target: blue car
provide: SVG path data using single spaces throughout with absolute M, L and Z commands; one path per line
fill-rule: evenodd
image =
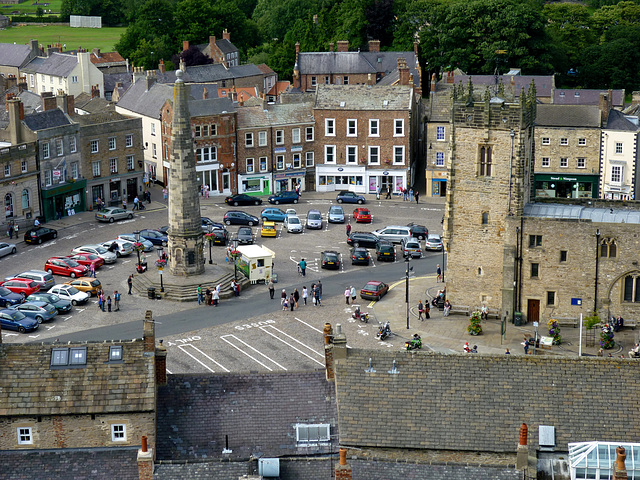
M 268 199 L 269 203 L 278 205 L 279 204 L 290 203 L 294 203 L 294 204 L 298 203 L 299 198 L 298 194 L 294 191 L 283 191 L 275 195 L 270 196 Z
M 34 319 L 39 323 L 51 320 L 57 315 L 57 311 L 54 306 L 42 301 L 31 301 L 33 302 L 28 302 L 18 305 L 12 306 L 11 309 L 19 311 L 26 316 Z
M 3 330 L 15 330 L 21 333 L 24 333 L 36 330 L 39 326 L 38 321 L 32 318 L 27 317 L 21 312 L 11 309 L 0 310 L 0 325 Z
M 263 222 L 266 221 L 276 221 L 283 222 L 286 216 L 285 212 L 278 208 L 264 208 L 261 213 L 260 216 Z
M 0 285 L 0 306 L 4 308 L 14 305 L 22 303 L 24 301 L 24 297 L 20 294 L 14 293 L 7 288 Z
M 163 234 L 157 230 L 149 229 L 145 229 L 140 231 L 140 237 L 150 242 L 154 245 L 161 246 L 167 246 L 168 238 L 166 234 Z
M 337 194 L 336 199 L 337 203 L 344 203 L 363 204 L 367 202 L 364 196 L 355 194 L 354 192 L 342 191 Z

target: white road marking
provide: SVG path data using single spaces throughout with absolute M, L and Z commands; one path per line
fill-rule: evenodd
M 44 327 L 48 329 L 46 330 L 50 330 L 56 327 L 54 326 L 56 325 L 51 325 L 53 326 L 48 326 Z
M 302 320 L 296 317 L 294 317 L 297 321 L 306 325 L 310 328 L 320 333 L 323 333 L 323 330 L 321 330 Z
M 315 362 L 323 366 L 324 366 L 324 363 L 317 360 L 293 345 L 284 340 L 276 335 L 268 331 L 268 329 L 272 329 L 287 337 L 303 346 L 317 355 L 324 358 L 324 355 L 314 350 L 310 347 L 301 342 L 275 327 L 271 326 L 265 327 L 260 327 L 261 330 L 275 338 Z
M 274 370 L 257 359 L 229 341 L 224 337 L 231 337 L 237 341 L 237 342 L 241 343 L 247 347 L 276 365 L 283 370 L 287 371 L 287 369 L 272 359 L 251 346 L 234 335 L 226 335 L 219 337 L 225 342 L 253 360 L 268 370 L 273 371 Z
M 216 372 L 208 366 L 186 350 L 186 347 L 191 347 L 209 360 L 217 365 L 226 372 L 230 371 L 201 350 L 191 344 L 186 344 L 184 345 L 178 345 L 178 348 L 208 370 L 213 373 Z
M 14 333 L 10 333 L 3 331 L 2 334 L 6 336 L 18 336 L 18 334 Z
M 34 338 L 34 339 L 39 337 L 41 335 L 37 334 L 39 335 L 29 335 L 29 338 Z

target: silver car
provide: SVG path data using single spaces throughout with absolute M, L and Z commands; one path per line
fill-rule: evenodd
M 306 223 L 306 228 L 311 229 L 322 229 L 323 224 L 321 211 L 313 209 L 308 211 Z
M 33 281 L 40 286 L 40 291 L 45 291 L 52 287 L 55 283 L 53 275 L 45 271 L 39 270 L 29 270 L 12 276 L 7 278 L 18 278 L 25 279 Z
M 303 229 L 303 225 L 298 217 L 294 215 L 287 215 L 284 220 L 284 225 L 289 233 L 302 233 Z
M 105 264 L 115 263 L 117 258 L 116 254 L 109 251 L 104 247 L 100 245 L 87 245 L 83 246 L 78 246 L 71 251 L 74 253 L 91 253 L 96 255 L 103 259 Z
M 116 247 L 114 252 L 117 257 L 127 256 L 134 252 L 133 243 L 125 240 L 119 239 L 116 239 L 105 242 L 101 245 L 109 250 L 112 246 L 115 241 Z
M 4 242 L 0 242 L 0 257 L 2 257 L 11 254 L 15 254 L 17 250 L 15 244 Z
M 134 215 L 132 212 L 118 207 L 106 207 L 96 212 L 95 217 L 98 221 L 113 223 L 115 220 L 128 219 L 132 219 Z
M 394 243 L 401 244 L 407 242 L 413 238 L 410 227 L 404 226 L 387 226 L 387 227 L 371 232 L 379 238 Z
M 440 251 L 444 248 L 443 247 L 442 241 L 440 236 L 436 234 L 429 234 L 427 237 L 425 244 L 425 250 Z
M 343 208 L 340 206 L 331 206 L 328 213 L 328 223 L 345 223 L 345 216 Z
M 153 243 L 141 237 L 139 241 L 143 246 L 143 251 L 147 252 L 155 250 Z M 117 237 L 116 241 L 117 240 L 123 240 L 135 245 L 136 240 L 134 234 L 122 234 Z

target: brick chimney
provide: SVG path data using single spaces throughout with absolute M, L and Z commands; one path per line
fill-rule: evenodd
M 627 480 L 627 472 L 625 464 L 626 456 L 626 452 L 624 447 L 618 446 L 616 449 L 616 460 L 613 466 L 613 475 L 612 480 Z
M 165 73 L 166 71 L 166 67 L 162 58 L 159 62 L 158 69 L 160 72 L 161 73 Z
M 91 99 L 100 97 L 100 92 L 99 85 L 97 84 L 93 86 L 91 86 Z
M 183 44 L 182 51 L 185 51 L 189 49 L 189 41 L 185 40 L 184 42 L 183 40 Z
M 24 118 L 24 107 L 21 100 L 18 98 L 10 98 L 12 99 L 7 99 L 6 104 L 9 116 L 10 141 L 12 145 L 16 145 L 22 143 L 22 129 L 21 122 Z
M 447 71 L 446 78 L 446 83 L 449 84 L 454 84 L 455 82 L 454 72 L 452 71 Z
M 632 106 L 635 106 L 640 105 L 640 91 L 633 91 L 632 94 L 632 103 L 631 101 Z
M 5 79 L 5 89 L 8 90 L 13 87 L 17 86 L 18 80 L 16 76 L 14 75 L 8 75 Z
M 223 39 L 230 41 L 230 34 L 227 30 L 226 27 L 223 32 Z
M 607 123 L 610 109 L 610 98 L 608 94 L 609 93 L 601 92 L 599 98 L 599 108 L 601 116 L 601 122 L 603 127 L 605 127 Z
M 147 446 L 147 437 L 142 435 L 141 442 L 141 447 L 138 451 L 137 457 L 138 467 L 139 480 L 153 480 L 153 450 Z
M 166 367 L 167 349 L 163 346 L 163 342 L 164 341 L 160 340 L 159 345 L 155 349 L 155 374 L 156 386 L 165 386 L 167 383 L 167 372 Z
M 43 111 L 48 111 L 57 108 L 57 105 L 56 100 L 53 94 L 53 92 L 43 92 L 42 91 L 41 96 Z
M 152 310 L 146 310 L 143 328 L 144 352 L 155 352 L 155 323 L 152 317 Z
M 517 450 L 516 465 L 516 469 L 520 470 L 524 470 L 528 465 L 528 429 L 527 425 L 523 423 L 520 428 L 520 435 L 519 442 Z
M 155 70 L 148 70 L 146 73 L 146 90 L 148 91 L 156 81 L 157 79 Z
M 346 456 L 347 450 L 343 448 L 340 448 L 339 453 L 339 464 L 335 468 L 335 480 L 352 480 L 352 471 L 351 467 L 347 463 Z
M 419 43 L 418 41 L 414 41 L 414 54 L 417 58 L 418 56 L 418 49 Z
M 334 52 L 334 43 L 332 42 L 331 41 L 329 45 L 330 51 L 330 52 Z
M 436 90 L 437 80 L 436 74 L 434 72 L 431 77 L 430 91 L 433 92 L 437 91 Z
M 343 41 L 337 41 L 337 52 L 348 52 L 349 42 L 350 41 L 341 40 Z
M 64 112 L 72 116 L 74 112 L 74 96 L 65 94 L 66 93 L 62 93 L 56 96 L 56 106 Z
M 296 42 L 295 47 L 296 59 L 298 58 L 300 51 L 300 43 L 298 42 Z
M 408 67 L 406 63 L 406 58 L 398 58 L 397 63 L 398 63 L 399 79 L 399 85 L 409 85 L 410 76 L 410 72 Z
M 323 333 L 324 339 L 325 357 L 326 379 L 329 381 L 333 381 L 335 377 L 335 371 L 333 355 L 333 331 L 330 323 L 325 323 Z
M 371 40 L 368 42 L 369 48 L 369 52 L 380 52 L 380 43 L 382 43 L 378 40 Z

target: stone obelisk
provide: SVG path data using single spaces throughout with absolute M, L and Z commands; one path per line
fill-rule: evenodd
M 182 78 L 183 73 L 180 69 L 176 73 L 177 78 L 174 87 L 170 161 L 169 196 L 169 227 L 168 234 L 169 268 L 171 274 L 179 276 L 199 275 L 204 273 L 204 254 L 199 197 L 199 190 L 197 182 L 194 150 L 191 134 L 190 117 L 186 87 Z

